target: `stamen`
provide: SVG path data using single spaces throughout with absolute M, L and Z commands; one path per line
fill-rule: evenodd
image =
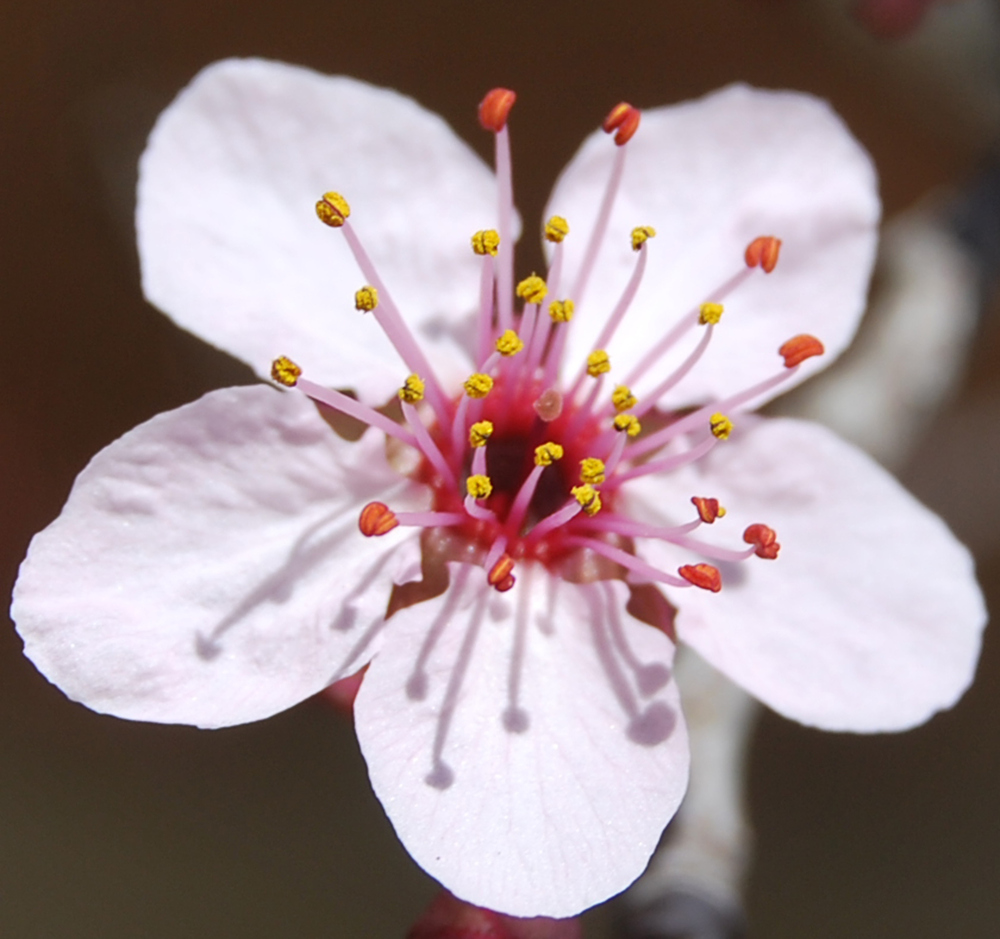
M 719 323 L 725 307 L 719 303 L 706 302 L 702 304 L 699 309 L 699 323 L 702 325 L 715 325 Z
M 616 144 L 620 147 L 627 143 L 635 133 L 640 123 L 641 117 L 641 112 L 626 102 L 619 102 L 609 113 L 602 124 L 602 129 L 609 134 L 613 131 L 617 131 L 614 139 Z
M 569 536 L 564 539 L 565 544 L 589 549 L 624 567 L 631 572 L 639 576 L 644 581 L 655 581 L 678 587 L 686 587 L 688 583 L 687 579 L 680 579 L 656 568 L 624 550 L 597 539 L 577 536 Z
M 484 373 L 474 373 L 465 382 L 463 386 L 467 395 L 471 398 L 480 399 L 485 398 L 493 388 L 493 379 L 488 375 Z
M 748 268 L 752 269 L 759 266 L 766 273 L 771 273 L 775 268 L 778 261 L 782 241 L 774 236 L 759 236 L 748 245 L 745 252 L 745 261 Z
M 601 510 L 602 506 L 601 496 L 599 491 L 589 484 L 584 484 L 571 488 L 571 494 L 588 516 L 594 516 Z
M 719 501 L 715 498 L 699 497 L 696 496 L 691 498 L 692 504 L 696 507 L 701 521 L 707 524 L 712 524 L 716 519 L 726 516 L 726 509 L 720 505 Z
M 403 385 L 398 391 L 398 396 L 401 401 L 410 404 L 414 404 L 424 399 L 425 384 L 417 374 L 411 374 L 406 379 Z
M 700 526 L 701 520 L 696 520 L 676 526 L 659 526 L 636 521 L 628 517 L 614 514 L 602 514 L 593 518 L 581 523 L 589 529 L 593 529 L 611 532 L 624 536 L 648 538 L 670 541 L 684 535 Z
M 498 320 L 501 329 L 509 328 L 513 322 L 512 300 L 513 270 L 513 221 L 514 213 L 510 145 L 507 122 L 510 111 L 516 101 L 516 93 L 510 89 L 494 88 L 486 94 L 479 106 L 479 120 L 484 129 L 495 132 L 495 165 L 497 180 L 499 231 L 500 238 L 497 288 L 499 301 Z
M 487 579 L 489 584 L 499 592 L 505 592 L 511 589 L 514 585 L 516 579 L 511 572 L 514 566 L 513 560 L 507 555 L 503 555 L 492 567 L 489 572 Z
M 608 486 L 616 488 L 631 479 L 655 473 L 666 473 L 697 461 L 711 450 L 719 441 L 710 434 L 706 439 L 687 451 L 644 463 L 617 474 L 608 482 Z M 631 455 L 635 456 L 642 444 L 636 444 L 631 449 Z
M 514 330 L 508 329 L 497 339 L 495 344 L 496 350 L 502 357 L 510 357 L 515 355 L 523 349 L 525 344 Z
M 474 499 L 486 499 L 492 494 L 492 482 L 488 476 L 479 474 L 469 475 L 466 481 L 467 494 Z
M 584 484 L 598 485 L 604 482 L 606 477 L 605 468 L 605 463 L 601 459 L 590 457 L 581 461 L 580 479 Z
M 517 95 L 513 90 L 497 87 L 488 92 L 479 104 L 478 115 L 481 126 L 486 130 L 498 133 L 504 129 L 510 112 L 516 100 Z
M 376 320 L 404 362 L 411 371 L 422 375 L 427 383 L 427 394 L 440 423 L 446 425 L 450 415 L 449 406 L 434 372 L 419 345 L 415 340 L 352 226 L 347 220 L 350 210 L 347 206 L 347 213 L 342 215 L 340 224 L 332 227 L 340 227 L 358 265 L 379 301 L 373 312 Z M 337 193 L 327 193 L 317 207 L 321 204 L 329 204 L 328 199 Z M 339 197 L 345 208 L 348 203 Z
M 535 274 L 533 274 L 519 282 L 516 288 L 516 295 L 528 303 L 535 304 L 540 304 L 545 298 L 547 294 L 547 286 L 545 280 Z
M 490 229 L 477 231 L 471 238 L 471 242 L 474 253 L 480 256 L 490 256 L 494 257 L 497 255 L 500 242 L 499 234 L 494 230 Z
M 319 403 L 359 420 L 388 434 L 419 450 L 418 442 L 414 435 L 386 416 L 351 397 L 340 392 L 326 388 L 304 378 L 300 378 L 294 383 L 297 389 L 313 400 Z M 272 364 L 272 375 L 276 367 Z
M 607 352 L 602 349 L 598 349 L 588 355 L 586 366 L 586 373 L 590 376 L 595 378 L 600 375 L 608 373 L 611 369 L 610 358 Z
M 508 534 L 513 537 L 518 533 L 530 503 L 534 495 L 543 470 L 554 462 L 563 458 L 564 450 L 560 444 L 549 441 L 535 448 L 534 467 L 521 486 L 510 508 L 505 528 Z
M 551 321 L 555 323 L 566 323 L 571 320 L 574 312 L 574 304 L 572 300 L 567 299 L 562 301 L 552 301 L 549 306 L 548 310 Z
M 612 403 L 616 412 L 621 412 L 629 410 L 635 407 L 638 402 L 638 400 L 627 385 L 619 385 L 615 389 L 612 395 Z
M 619 432 L 624 432 L 629 437 L 636 437 L 641 431 L 641 423 L 634 415 L 626 413 L 620 413 L 615 416 L 613 420 L 614 429 Z
M 562 242 L 568 234 L 570 230 L 569 225 L 566 219 L 557 215 L 553 215 L 546 223 L 544 231 L 544 236 L 549 242 L 558 244 Z
M 447 483 L 452 486 L 458 485 L 453 471 L 437 445 L 432 438 L 427 428 L 420 419 L 415 407 L 404 395 L 406 391 L 406 386 L 398 392 L 402 403 L 402 410 L 405 418 L 416 438 L 420 449 Z M 417 376 L 410 376 L 408 382 Z
M 274 381 L 287 387 L 294 387 L 302 374 L 302 369 L 294 362 L 286 356 L 280 356 L 272 362 L 271 372 L 271 376 Z
M 406 526 L 427 528 L 434 527 L 447 527 L 466 523 L 467 516 L 456 512 L 439 512 L 429 511 L 427 512 L 400 512 L 395 514 L 400 526 Z
M 343 196 L 336 192 L 331 191 L 324 194 L 322 198 L 317 202 L 315 207 L 318 218 L 327 226 L 337 228 L 342 227 L 351 212 L 349 204 Z
M 477 448 L 481 448 L 485 446 L 487 441 L 494 431 L 494 425 L 488 419 L 474 423 L 469 430 L 469 442 L 472 447 Z
M 775 559 L 779 553 L 780 545 L 776 540 L 776 532 L 765 524 L 757 523 L 749 526 L 743 534 L 743 540 L 747 543 L 755 546 L 754 554 L 763 559 Z
M 526 535 L 527 540 L 535 541 L 552 531 L 564 525 L 579 514 L 583 508 L 582 504 L 575 498 L 567 502 L 563 507 L 540 520 Z
M 359 289 L 355 294 L 355 309 L 361 312 L 372 312 L 378 305 L 378 293 L 375 287 L 367 285 Z
M 651 226 L 640 226 L 633 229 L 631 233 L 631 242 L 633 251 L 638 252 L 647 241 L 649 239 L 656 236 L 656 230 Z
M 815 337 L 807 334 L 800 334 L 786 341 L 779 349 L 779 354 L 783 357 L 786 368 L 792 368 L 809 358 L 824 354 L 825 349 L 821 341 Z
M 637 415 L 641 417 L 654 407 L 662 397 L 679 384 L 691 371 L 703 355 L 709 344 L 714 333 L 714 324 L 710 324 L 705 333 L 697 345 L 677 369 L 651 391 L 645 399 L 642 407 L 636 410 Z
M 716 439 L 724 440 L 728 439 L 733 429 L 733 424 L 730 419 L 720 412 L 715 412 L 710 419 L 710 426 L 711 432 Z
M 359 529 L 365 537 L 382 536 L 400 525 L 397 517 L 384 503 L 373 501 L 363 508 L 359 518 Z
M 679 568 L 678 573 L 689 583 L 702 589 L 718 593 L 722 587 L 721 574 L 718 569 L 711 565 L 703 563 L 692 565 L 686 565 Z

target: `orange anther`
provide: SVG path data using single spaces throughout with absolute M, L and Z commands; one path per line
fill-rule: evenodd
M 641 112 L 626 102 L 619 102 L 609 113 L 602 124 L 602 129 L 609 134 L 617 130 L 614 139 L 617 146 L 622 146 L 630 140 L 638 128 L 641 118 Z
M 775 559 L 779 553 L 780 545 L 776 540 L 776 532 L 765 524 L 757 523 L 748 526 L 743 535 L 743 540 L 747 543 L 755 546 L 755 555 L 764 559 Z
M 812 335 L 806 334 L 800 334 L 786 341 L 779 349 L 779 354 L 783 357 L 786 368 L 792 368 L 809 358 L 823 354 L 825 350 L 821 341 Z
M 384 535 L 399 525 L 399 521 L 394 513 L 384 504 L 380 502 L 371 502 L 364 507 L 359 518 L 359 530 L 367 537 Z
M 686 580 L 693 585 L 712 592 L 719 592 L 722 587 L 721 575 L 718 569 L 711 565 L 703 563 L 692 565 L 686 565 L 679 568 L 678 573 Z
M 777 264 L 782 241 L 774 236 L 758 236 L 747 246 L 745 253 L 745 262 L 749 268 L 760 267 L 766 273 L 772 272 Z
M 514 585 L 515 579 L 512 574 L 514 562 L 509 555 L 505 554 L 492 566 L 487 578 L 488 583 L 500 592 L 505 592 L 510 589 Z
M 712 524 L 716 519 L 725 515 L 727 510 L 721 507 L 718 500 L 714 498 L 692 497 L 691 501 L 697 509 L 701 521 L 708 524 Z
M 510 111 L 516 101 L 516 94 L 513 90 L 502 88 L 495 88 L 488 92 L 479 105 L 478 114 L 480 124 L 484 129 L 498 133 L 504 128 Z

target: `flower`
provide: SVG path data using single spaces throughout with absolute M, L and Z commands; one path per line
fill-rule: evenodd
M 34 539 L 17 584 L 12 612 L 30 658 L 73 699 L 124 718 L 218 727 L 264 718 L 367 666 L 354 713 L 374 789 L 410 854 L 459 898 L 509 915 L 566 917 L 619 891 L 639 875 L 686 789 L 687 739 L 671 668 L 674 635 L 782 714 L 827 729 L 867 731 L 908 728 L 954 702 L 972 678 L 985 614 L 968 555 L 939 520 L 861 453 L 808 422 L 758 419 L 745 412 L 801 380 L 849 344 L 864 302 L 879 211 L 870 161 L 825 105 L 804 95 L 731 87 L 695 103 L 645 112 L 622 103 L 574 158 L 555 187 L 545 228 L 550 268 L 514 283 L 513 246 L 519 223 L 513 208 L 507 123 L 514 92 L 490 92 L 479 115 L 496 140 L 498 180 L 441 121 L 399 94 L 273 62 L 243 59 L 207 67 L 160 117 L 141 162 L 137 225 L 145 295 L 181 325 L 243 359 L 280 385 L 223 389 L 141 425 L 97 455 L 79 477 L 60 517 Z M 371 425 L 358 440 L 309 397 Z

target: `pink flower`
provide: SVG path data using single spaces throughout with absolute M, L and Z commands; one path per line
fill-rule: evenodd
M 687 786 L 687 739 L 671 668 L 674 634 L 781 714 L 822 728 L 863 731 L 906 729 L 954 702 L 972 678 L 985 614 L 968 555 L 942 524 L 869 459 L 818 426 L 746 413 L 818 369 L 850 342 L 864 303 L 880 214 L 871 163 L 827 106 L 807 96 L 731 87 L 694 103 L 644 112 L 620 105 L 607 128 L 588 139 L 555 186 L 551 221 L 547 278 L 522 281 L 523 312 L 514 310 L 514 215 L 506 122 L 512 95 L 499 90 L 485 99 L 481 120 L 496 133 L 499 181 L 442 121 L 396 93 L 274 62 L 223 61 L 204 70 L 159 119 L 141 163 L 137 224 L 145 294 L 176 321 L 270 376 L 276 353 L 290 355 L 274 372 L 292 391 L 262 385 L 224 389 L 143 424 L 97 455 L 79 478 L 60 517 L 34 540 L 16 587 L 13 613 L 32 661 L 73 699 L 124 718 L 217 727 L 257 720 L 291 706 L 368 663 L 354 715 L 375 791 L 413 858 L 463 900 L 511 915 L 566 917 L 623 889 L 641 872 Z M 334 431 L 308 395 L 373 425 L 354 442 Z M 403 412 L 390 420 L 372 409 L 390 400 Z

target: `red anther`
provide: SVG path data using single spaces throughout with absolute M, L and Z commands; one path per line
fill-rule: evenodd
M 717 518 L 725 514 L 725 509 L 721 508 L 718 500 L 714 498 L 692 497 L 691 501 L 697 509 L 701 521 L 708 524 L 712 524 Z
M 486 130 L 498 133 L 505 127 L 509 113 L 516 100 L 516 94 L 513 90 L 502 88 L 495 88 L 488 92 L 479 105 L 478 115 L 481 126 Z
M 748 544 L 754 545 L 756 549 L 754 553 L 758 557 L 765 559 L 775 559 L 778 555 L 781 546 L 776 540 L 776 532 L 765 524 L 757 523 L 748 526 L 743 535 L 743 540 Z
M 745 262 L 749 268 L 761 267 L 766 274 L 773 271 L 778 261 L 782 240 L 772 236 L 758 236 L 747 246 L 745 253 Z
M 641 112 L 627 102 L 620 102 L 609 113 L 602 124 L 602 129 L 607 133 L 617 130 L 614 139 L 617 146 L 622 146 L 632 138 L 639 126 L 641 118 Z
M 359 530 L 367 537 L 384 535 L 399 525 L 399 521 L 394 513 L 384 504 L 380 502 L 371 502 L 364 507 L 359 518 Z
M 693 565 L 686 565 L 679 568 L 678 572 L 682 577 L 693 585 L 712 592 L 719 592 L 722 587 L 721 574 L 717 568 L 704 562 Z
M 490 571 L 487 579 L 489 584 L 494 587 L 500 592 L 504 592 L 510 589 L 514 584 L 514 579 L 511 573 L 514 567 L 514 561 L 505 553 L 493 566 Z
M 779 354 L 783 357 L 786 368 L 792 368 L 809 358 L 824 354 L 825 350 L 821 341 L 812 335 L 806 334 L 800 334 L 786 341 L 778 350 Z

